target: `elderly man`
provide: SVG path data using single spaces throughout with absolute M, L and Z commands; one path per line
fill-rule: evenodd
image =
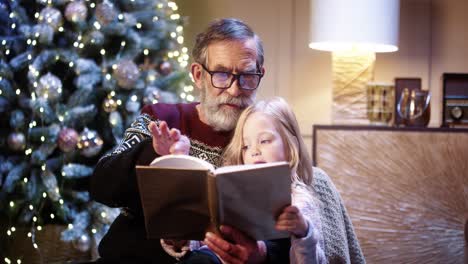
M 124 208 L 99 245 L 100 262 L 119 263 L 176 263 L 175 257 L 180 258 L 187 263 L 211 263 L 211 254 L 200 251 L 182 256 L 171 256 L 162 249 L 163 241 L 146 239 L 145 229 L 135 173 L 135 164 L 147 165 L 157 156 L 181 152 L 180 147 L 189 146 L 189 154 L 219 166 L 221 153 L 230 140 L 233 129 L 242 110 L 253 103 L 258 85 L 265 72 L 263 65 L 264 61 L 263 47 L 260 38 L 244 23 L 235 19 L 222 19 L 213 22 L 206 30 L 198 35 L 193 52 L 194 63 L 190 67 L 196 86 L 201 92 L 201 103 L 179 104 L 154 104 L 143 107 L 142 113 L 126 132 L 122 143 L 110 154 L 101 158 L 95 169 L 91 182 L 91 194 L 94 199 L 109 206 Z M 288 262 L 289 239 L 273 241 L 255 241 L 243 235 L 240 231 L 227 227 L 222 229 L 223 237 L 213 236 L 205 238 L 212 244 L 212 249 L 224 262 L 231 263 L 256 262 L 283 263 Z

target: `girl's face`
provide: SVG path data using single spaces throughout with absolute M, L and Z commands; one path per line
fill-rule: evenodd
M 286 161 L 285 146 L 280 134 L 273 123 L 275 122 L 270 116 L 260 112 L 255 112 L 248 117 L 243 128 L 243 138 L 242 155 L 244 163 L 245 164 L 263 163 L 281 161 Z

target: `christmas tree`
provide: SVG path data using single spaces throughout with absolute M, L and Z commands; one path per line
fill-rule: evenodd
M 183 43 L 183 20 L 177 12 L 177 3 L 165 0 L 36 0 L 1 0 L 0 52 L 0 186 L 1 252 L 5 252 L 9 240 L 16 235 L 18 226 L 26 226 L 29 230 L 26 238 L 40 251 L 41 245 L 35 241 L 35 234 L 42 231 L 45 225 L 54 224 L 68 226 L 61 234 L 62 241 L 78 241 L 81 250 L 88 251 L 91 239 L 100 239 L 118 212 L 90 200 L 88 191 L 89 178 L 98 159 L 113 148 L 122 138 L 124 131 L 136 117 L 143 105 L 158 102 L 193 101 L 190 79 L 186 68 L 189 57 Z M 4 255 L 1 260 L 15 261 L 16 257 Z

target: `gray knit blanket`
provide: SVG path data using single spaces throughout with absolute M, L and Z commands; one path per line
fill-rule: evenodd
M 341 197 L 328 175 L 319 168 L 313 167 L 313 187 L 321 203 L 320 207 L 321 211 L 320 215 L 321 221 L 322 231 L 325 247 L 325 253 L 328 263 L 365 263 L 365 259 L 362 252 L 352 224 Z

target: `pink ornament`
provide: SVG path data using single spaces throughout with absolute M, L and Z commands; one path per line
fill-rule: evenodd
M 64 152 L 69 152 L 75 149 L 77 145 L 79 139 L 79 135 L 78 134 L 74 129 L 69 128 L 65 128 L 60 131 L 58 141 L 58 145 L 60 149 Z

